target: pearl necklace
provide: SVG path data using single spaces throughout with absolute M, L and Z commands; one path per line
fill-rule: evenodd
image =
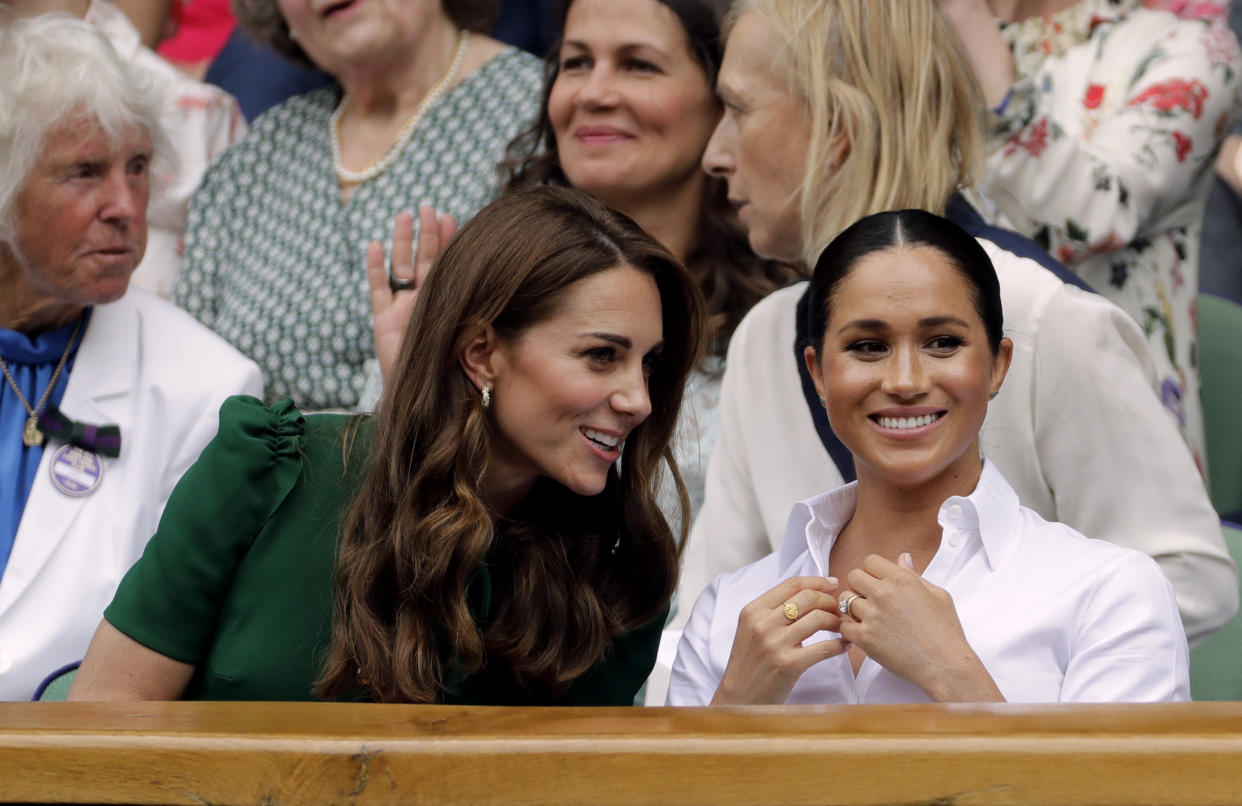
M 452 60 L 446 72 L 424 97 L 402 128 L 391 147 L 380 159 L 361 171 L 355 172 L 345 168 L 342 161 L 340 139 L 340 123 L 349 103 L 349 95 L 345 95 L 330 119 L 330 142 L 336 175 L 342 184 L 360 184 L 375 178 L 390 168 L 400 155 L 417 129 L 428 110 L 440 99 L 459 71 L 465 53 L 468 40 L 468 31 L 462 29 Z

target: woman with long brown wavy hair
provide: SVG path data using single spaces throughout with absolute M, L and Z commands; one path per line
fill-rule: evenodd
M 287 401 L 268 408 L 251 399 L 233 399 L 222 408 L 220 435 L 182 480 L 146 553 L 124 579 L 74 683 L 72 699 L 265 699 L 360 698 L 387 701 L 516 704 L 628 704 L 650 670 L 678 568 L 680 543 L 655 503 L 663 458 L 677 478 L 669 448 L 686 376 L 697 360 L 704 313 L 695 283 L 676 259 L 631 222 L 573 190 L 545 188 L 504 197 L 479 213 L 451 242 L 423 284 L 392 381 L 374 417 L 302 415 Z
M 701 504 L 707 464 L 718 428 L 718 396 L 725 358 L 733 331 L 752 306 L 772 292 L 802 278 L 806 269 L 793 263 L 762 259 L 753 252 L 728 200 L 725 182 L 700 170 L 700 159 L 722 109 L 712 90 L 722 57 L 721 22 L 724 0 L 573 0 L 564 3 L 559 23 L 565 34 L 546 59 L 543 102 L 538 120 L 510 144 L 502 175 L 506 191 L 549 185 L 577 188 L 628 216 L 686 264 L 708 303 L 710 341 L 705 355 L 690 377 L 675 445 L 694 510 Z M 377 355 L 386 371 L 404 320 L 383 305 L 376 309 Z M 434 253 L 427 240 L 440 238 L 435 218 L 426 209 L 420 213 L 420 256 Z M 373 277 L 372 289 L 387 302 L 387 277 L 381 272 Z M 402 273 L 394 261 L 394 276 Z

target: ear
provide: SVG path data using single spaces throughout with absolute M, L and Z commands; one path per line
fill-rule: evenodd
M 807 368 L 817 392 L 817 394 L 821 401 L 826 399 L 825 387 L 817 354 L 813 346 L 808 345 L 804 348 L 803 355 Z
M 1005 378 L 1012 359 L 1013 343 L 1009 338 L 1002 338 L 997 354 L 994 359 L 990 387 L 990 391 L 993 395 L 999 392 Z
M 473 339 L 469 341 L 459 356 L 459 361 L 465 373 L 476 388 L 481 389 L 489 385 L 494 386 L 500 365 L 503 364 L 499 338 L 490 324 L 485 326 Z
M 829 162 L 834 172 L 839 169 L 850 154 L 850 148 L 849 137 L 842 135 L 830 146 Z

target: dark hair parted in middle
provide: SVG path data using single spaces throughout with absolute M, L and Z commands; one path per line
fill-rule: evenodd
M 731 334 L 747 311 L 766 295 L 805 276 L 805 268 L 755 256 L 728 200 L 725 180 L 711 175 L 704 182 L 704 198 L 695 238 L 684 260 L 707 301 L 712 354 L 724 356 Z M 546 57 L 542 109 L 536 122 L 509 145 L 506 160 L 502 167 L 502 181 L 507 191 L 545 185 L 567 186 L 569 182 L 562 169 L 553 128 L 548 112 L 548 101 L 559 73 L 561 41 L 557 43 Z M 709 86 L 713 89 L 723 56 L 721 21 L 726 0 L 655 0 L 675 13 L 694 59 L 703 70 Z M 560 5 L 559 27 L 563 32 L 572 0 Z
M 860 260 L 874 253 L 903 248 L 929 247 L 945 256 L 967 282 L 977 312 L 983 322 L 992 354 L 998 353 L 1003 335 L 1003 316 L 999 282 L 992 262 L 978 241 L 948 219 L 918 208 L 878 213 L 859 220 L 833 239 L 820 255 L 809 285 L 804 333 L 806 340 L 817 353 L 821 353 L 835 291 Z
M 704 323 L 703 302 L 691 276 L 669 252 L 631 221 L 575 189 L 540 188 L 506 195 L 482 210 L 450 241 L 421 288 L 393 375 L 375 415 L 370 466 L 344 526 L 335 577 L 333 636 L 317 692 L 325 697 L 341 696 L 365 686 L 377 701 L 432 702 L 455 680 L 482 668 L 506 670 L 524 690 L 556 696 L 604 655 L 613 638 L 652 621 L 667 604 L 677 581 L 681 544 L 656 503 L 661 459 L 667 462 L 683 502 L 682 535 L 687 527 L 688 502 L 669 449 L 687 375 L 699 359 Z M 459 359 L 465 349 L 488 325 L 507 341 L 558 312 L 571 284 L 623 264 L 652 275 L 661 297 L 664 346 L 648 380 L 651 412 L 626 438 L 620 461 L 610 468 L 603 493 L 587 498 L 546 477 L 503 519 L 486 505 L 481 491 L 492 450 L 487 414 Z M 466 591 L 483 562 L 513 571 L 493 589 L 494 617 L 482 628 L 473 622 Z
M 277 0 L 231 0 L 232 9 L 238 23 L 251 39 L 270 48 L 280 55 L 293 62 L 308 67 L 317 67 L 297 42 L 291 35 L 289 26 L 277 4 Z M 499 0 L 435 0 L 440 2 L 445 13 L 459 28 L 475 32 L 488 32 L 496 22 L 499 12 Z

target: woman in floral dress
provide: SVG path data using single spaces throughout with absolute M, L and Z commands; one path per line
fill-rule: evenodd
M 1241 62 L 1235 37 L 1217 16 L 1183 20 L 1166 11 L 1144 8 L 1140 0 L 939 0 L 967 49 L 991 110 L 988 166 L 979 186 L 999 221 L 1032 237 L 1137 320 L 1148 335 L 1164 401 L 1203 470 L 1204 444 L 1199 390 L 1196 310 L 1199 234 L 1215 154 L 1237 111 Z

